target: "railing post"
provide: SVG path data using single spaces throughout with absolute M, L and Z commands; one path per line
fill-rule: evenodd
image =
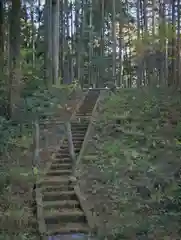
M 34 172 L 38 170 L 39 169 L 37 169 L 40 162 L 39 149 L 40 151 L 40 129 L 39 124 L 37 119 L 34 123 L 34 127 L 35 131 L 33 138 L 34 142 L 33 146 L 34 144 L 34 149 L 33 164 L 32 163 L 33 167 L 33 171 L 35 175 L 38 174 Z
M 74 148 L 72 136 L 71 126 L 70 122 L 66 122 L 65 124 L 66 128 L 68 143 L 68 147 L 71 158 L 73 162 L 73 164 L 75 164 L 76 158 Z
M 49 143 L 48 144 L 49 136 L 48 137 L 49 132 L 48 129 L 45 128 L 44 130 L 45 144 L 45 148 L 48 149 Z

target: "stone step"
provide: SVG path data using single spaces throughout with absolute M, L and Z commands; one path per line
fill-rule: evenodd
M 59 191 L 57 192 L 64 191 L 73 191 L 74 189 L 74 187 L 72 183 L 66 182 L 68 183 L 57 185 L 43 185 L 41 188 L 42 193 L 47 192 L 52 192 Z
M 78 132 L 76 133 L 72 133 L 72 137 L 73 139 L 83 137 L 85 136 L 85 131 L 84 133 L 80 133 Z
M 70 166 L 68 165 L 72 166 L 72 160 L 71 159 L 69 160 L 64 161 L 64 159 L 60 157 L 59 160 L 57 157 L 57 159 L 53 161 L 51 166 L 54 165 L 58 165 L 56 164 L 61 165 L 67 164 L 65 165 Z M 72 169 L 70 168 L 67 169 L 66 167 L 65 169 L 63 165 L 62 171 L 64 168 L 64 170 L 68 169 L 66 170 Z M 51 167 L 50 170 L 52 170 L 55 168 L 52 169 Z
M 76 196 L 74 191 L 54 191 L 50 192 L 44 192 L 43 195 L 43 201 L 53 201 L 58 200 L 56 201 L 61 200 L 77 200 L 77 196 Z
M 74 122 L 75 123 L 71 123 L 71 128 L 80 129 L 82 130 L 87 129 L 89 122 L 88 120 L 86 123 L 82 123 L 77 121 L 76 123 Z
M 58 163 L 62 164 L 60 163 L 65 164 L 72 164 L 72 161 L 70 157 L 64 158 L 66 157 L 62 158 L 61 155 L 57 154 L 56 157 L 52 162 L 53 163 Z
M 57 177 L 59 176 L 51 177 L 53 176 L 49 177 L 47 176 L 45 177 L 39 181 L 37 183 L 38 186 L 44 186 L 42 185 L 46 186 L 57 185 L 64 184 L 68 184 L 70 181 L 69 177 L 62 177 L 64 176 L 60 177 L 61 176 Z
M 87 130 L 88 124 L 87 124 L 83 126 L 80 124 L 73 124 L 75 125 L 71 125 L 72 132 L 73 130 L 86 131 Z
M 73 144 L 79 146 L 81 143 L 82 145 L 82 143 L 84 139 L 83 137 L 83 139 L 73 140 Z M 67 142 L 63 145 L 60 146 L 62 147 L 67 147 L 68 146 L 68 142 Z
M 50 170 L 49 172 L 48 170 L 47 176 L 58 176 L 67 175 L 67 176 L 71 175 L 72 171 L 70 170 Z
M 70 208 L 72 209 L 80 207 L 80 205 L 78 201 L 74 200 L 64 200 L 60 201 L 45 201 L 43 205 L 44 209 L 55 209 Z
M 72 133 L 73 138 L 74 137 L 79 136 L 77 137 L 81 136 L 84 136 L 86 133 L 86 131 L 79 132 L 81 131 L 78 130 L 73 130 Z
M 62 223 L 64 224 L 59 225 L 61 224 L 49 224 L 47 225 L 48 231 L 48 235 L 52 236 L 53 235 L 63 234 L 74 233 L 87 233 L 88 235 L 89 229 L 89 228 L 87 224 L 85 223 Z
M 81 222 L 85 223 L 86 222 L 86 218 L 84 212 L 78 208 L 76 209 L 72 209 L 73 208 L 69 209 L 63 209 L 59 210 L 55 209 L 51 210 L 45 210 L 44 213 L 45 223 L 54 224 L 69 222 Z
M 70 158 L 70 155 L 68 151 L 61 151 L 61 153 L 59 149 L 58 152 L 59 159 L 60 158 Z
M 59 159 L 63 158 L 66 153 L 66 149 L 65 152 L 62 152 L 60 153 L 59 158 Z M 79 153 L 79 152 L 81 148 L 81 147 L 77 148 L 74 148 L 75 153 Z M 64 154 L 62 157 L 62 153 Z M 68 150 L 67 149 L 67 151 L 68 151 Z M 67 154 L 68 154 L 68 153 L 67 152 Z
M 64 152 L 69 151 L 68 146 L 66 147 L 61 147 L 59 151 L 58 149 L 58 151 L 60 157 L 61 153 L 66 153 Z M 79 150 L 81 148 L 76 146 L 76 148 L 74 145 L 74 150 Z
M 90 113 L 78 113 L 77 112 L 76 117 L 81 117 L 85 116 L 90 118 L 92 114 Z
M 52 170 L 53 169 L 57 169 L 57 163 L 62 170 L 64 169 L 67 170 L 72 169 L 72 164 L 70 163 L 65 163 L 61 161 L 55 161 L 57 162 L 52 162 L 52 164 L 50 168 Z
M 74 134 L 72 137 L 73 142 L 75 142 L 82 141 L 84 138 L 85 134 L 83 135 L 76 136 Z M 66 143 L 67 143 L 67 142 L 66 141 Z
M 59 169 L 64 170 L 62 169 L 67 170 L 72 169 L 72 164 L 64 163 L 62 163 L 60 159 L 60 161 L 57 160 L 56 162 L 53 162 L 50 168 L 50 170 L 54 170 L 57 169 L 57 170 Z
M 86 132 L 88 127 L 89 123 L 87 123 L 86 126 L 82 127 L 78 125 L 72 126 L 71 125 L 71 130 L 73 131 L 77 131 L 84 132 L 82 131 Z

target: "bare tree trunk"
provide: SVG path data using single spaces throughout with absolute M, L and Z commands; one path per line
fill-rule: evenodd
M 176 82 L 176 0 L 173 0 L 172 3 L 172 32 L 173 30 L 172 35 L 173 33 L 172 40 L 172 74 L 173 84 L 177 83 Z
M 0 69 L 2 75 L 4 71 L 4 6 L 3 1 L 0 1 Z
M 63 81 L 64 77 L 64 47 L 65 33 L 64 18 L 64 2 L 62 1 L 59 3 L 61 4 L 60 7 L 60 24 L 61 29 L 60 44 L 60 72 L 62 73 L 60 73 L 62 81 Z
M 80 78 L 81 86 L 83 86 L 84 82 L 83 84 L 84 76 L 84 57 L 82 53 L 84 52 L 84 42 L 81 41 L 84 39 L 85 21 L 85 17 L 86 19 L 84 5 L 84 0 L 81 0 L 81 21 L 80 32 L 80 36 L 81 42 L 79 42 L 79 51 L 81 52 L 80 59 L 81 63 L 80 68 Z
M 3 66 L 4 56 L 4 5 L 2 1 L 0 1 L 0 60 L 1 66 Z
M 32 40 L 32 44 L 31 42 L 32 46 L 32 64 L 34 68 L 35 66 L 35 34 L 34 19 L 34 1 L 32 0 L 31 9 L 31 20 L 32 34 L 31 38 Z
M 149 35 L 148 26 L 148 12 L 147 8 L 148 2 L 149 1 L 145 0 L 143 2 L 143 10 L 144 26 L 144 39 L 143 39 L 145 43 L 146 48 L 145 55 L 144 67 L 145 77 L 145 85 L 151 84 L 150 83 L 149 66 L 149 63 L 147 55 L 148 55 L 148 39 Z
M 20 77 L 21 79 L 20 72 L 20 24 L 21 6 L 21 2 L 20 0 L 14 1 L 12 0 L 12 3 L 10 15 L 10 56 L 9 54 L 10 59 L 9 74 L 8 95 L 9 104 L 8 109 L 8 117 L 10 118 L 12 115 L 14 111 L 15 107 L 15 105 L 19 99 L 19 94 L 20 88 L 19 90 L 20 84 Z
M 154 39 L 155 33 L 155 28 L 156 18 L 155 14 L 156 8 L 156 0 L 152 0 L 152 35 Z
M 164 12 L 162 0 L 160 0 L 159 7 L 159 40 L 160 38 L 159 43 L 159 48 L 160 48 L 159 53 L 160 57 L 159 60 L 160 58 L 159 67 L 159 85 L 161 85 L 164 81 L 164 59 L 165 43 L 164 45 L 165 41 L 164 37 L 165 33 L 163 31 L 164 27 L 163 29 L 164 23 Z
M 143 57 L 138 55 L 137 71 L 137 85 L 138 87 L 141 86 L 142 82 L 142 61 L 141 57 Z M 140 21 L 140 0 L 137 0 L 137 6 L 136 4 L 137 14 L 137 39 L 139 43 L 141 39 L 140 40 L 141 36 L 140 31 L 141 30 Z
M 41 17 L 42 16 L 41 11 L 41 0 L 38 0 L 38 10 L 39 8 L 38 15 L 38 30 L 36 38 L 35 42 L 36 40 L 36 46 L 38 47 L 40 44 L 40 31 Z M 35 65 L 39 57 L 37 53 L 35 56 Z
M 75 65 L 76 71 L 75 71 L 76 73 L 75 75 L 77 79 L 78 80 L 80 81 L 80 45 L 79 47 L 80 43 L 80 33 L 79 18 L 80 4 L 79 0 L 76 0 L 75 3 L 75 22 L 76 36 L 75 43 L 76 59 L 76 67 Z
M 115 0 L 113 0 L 112 3 L 112 40 L 113 48 L 112 46 L 113 50 L 112 48 L 113 53 L 112 68 L 112 75 L 114 83 L 116 84 L 116 25 L 115 27 L 116 23 L 116 7 L 115 3 L 116 4 Z
M 53 65 L 53 84 L 57 84 L 56 85 L 60 84 L 59 79 L 59 31 L 60 33 L 59 25 L 60 27 L 59 22 L 60 18 L 59 14 L 60 8 L 60 1 L 58 0 L 54 0 L 52 4 L 52 39 L 52 51 L 53 57 L 52 55 Z
M 88 44 L 89 50 L 89 57 L 88 72 L 88 82 L 90 86 L 92 82 L 92 80 L 93 80 L 91 75 L 92 69 L 92 43 L 93 45 L 92 40 L 92 16 L 93 18 L 92 13 L 92 0 L 90 0 L 89 5 L 89 46 Z
M 171 38 L 169 33 L 168 32 L 167 39 L 168 37 L 168 42 L 167 47 L 168 45 L 168 50 L 166 51 L 168 51 L 167 55 L 168 63 L 168 75 L 167 82 L 168 86 L 172 85 L 172 36 Z M 168 4 L 168 15 L 170 21 L 171 18 L 172 10 L 171 6 L 172 7 L 171 3 L 169 6 Z M 169 21 L 168 23 L 170 27 L 171 23 L 171 22 Z
M 53 80 L 52 73 L 52 0 L 46 0 L 46 10 L 45 23 L 46 27 L 45 36 L 44 36 L 47 42 L 46 43 L 46 47 L 45 51 L 46 55 L 46 67 L 45 65 L 46 71 L 46 83 L 47 87 L 51 85 L 52 83 L 52 78 Z
M 100 75 L 101 77 L 99 81 L 102 81 L 100 82 L 99 83 L 100 86 L 104 86 L 103 79 L 104 74 L 105 76 L 104 61 L 103 62 L 104 54 L 104 31 L 105 33 L 104 29 L 105 30 L 104 26 L 105 10 L 105 0 L 102 0 L 101 5 L 101 39 L 100 46 L 101 50 L 100 48 L 101 54 L 101 61 L 102 61 L 100 69 Z
M 180 71 L 181 73 L 180 69 L 181 65 L 180 56 L 180 33 L 181 35 L 180 29 L 181 25 L 180 22 L 181 8 L 180 4 L 181 4 L 180 0 L 177 0 L 177 11 L 178 21 L 178 25 L 177 30 L 178 28 L 177 35 L 177 62 L 176 60 L 177 66 L 177 77 L 176 75 L 177 81 L 177 85 L 181 86 L 180 75 Z
M 120 16 L 119 27 L 119 76 L 118 85 L 119 87 L 122 86 L 123 83 L 122 74 L 123 63 L 122 58 L 122 52 L 123 48 L 122 43 L 123 35 L 122 37 L 123 31 L 122 33 L 123 29 L 123 26 L 121 17 Z
M 74 65 L 73 67 L 74 61 L 74 28 L 73 13 L 73 1 L 71 0 L 70 5 L 70 9 L 71 15 L 70 13 L 71 21 L 71 25 L 70 34 L 71 42 L 70 57 L 70 76 L 71 82 L 73 81 L 75 76 L 74 71 Z
M 70 75 L 69 71 L 70 67 L 70 54 L 68 42 L 69 38 L 69 15 L 68 4 L 68 0 L 65 0 L 64 3 L 64 7 L 65 17 L 64 22 L 65 26 L 66 36 L 65 34 L 66 40 L 64 37 L 64 49 L 65 53 L 64 62 L 64 80 L 63 82 L 67 84 L 70 83 Z

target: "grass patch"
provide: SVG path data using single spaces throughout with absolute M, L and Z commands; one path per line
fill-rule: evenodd
M 181 199 L 181 182 L 180 178 L 181 170 L 181 98 L 180 94 L 169 89 L 160 89 L 140 89 L 120 90 L 116 95 L 112 95 L 103 104 L 100 118 L 96 124 L 96 140 L 93 144 L 99 149 L 96 160 L 83 162 L 85 169 L 89 169 L 83 177 L 87 179 L 87 186 L 93 184 L 92 192 L 94 192 L 96 203 L 94 201 L 94 206 L 95 212 L 102 208 L 102 204 L 106 205 L 104 210 L 100 210 L 99 217 L 99 221 L 102 217 L 102 223 L 108 221 L 102 228 L 103 235 L 109 236 L 113 239 L 180 239 Z M 100 220 L 98 224 L 101 228 Z

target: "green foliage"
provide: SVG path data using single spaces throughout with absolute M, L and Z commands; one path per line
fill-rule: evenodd
M 123 90 L 107 99 L 102 110 L 103 114 L 97 123 L 97 132 L 99 141 L 96 143 L 99 147 L 99 155 L 92 164 L 98 167 L 101 171 L 102 179 L 106 179 L 108 189 L 105 191 L 113 191 L 108 188 L 114 189 L 114 194 L 111 198 L 114 202 L 115 209 L 117 210 L 116 215 L 120 219 L 112 230 L 112 235 L 109 239 L 138 239 L 142 237 L 145 239 L 162 239 L 165 237 L 172 236 L 179 239 L 181 201 L 180 174 L 181 165 L 180 161 L 181 147 L 181 128 L 180 124 L 181 118 L 181 99 L 179 93 L 174 93 L 174 99 L 172 90 L 158 89 Z
M 8 96 L 7 91 L 7 87 L 6 83 L 7 79 L 7 76 L 1 72 L 0 75 L 0 115 L 5 115 L 5 111 L 7 104 L 7 98 Z
M 1 134 L 0 139 L 0 152 L 2 156 L 7 155 L 12 152 L 12 148 L 23 152 L 29 150 L 32 143 L 33 126 L 32 123 L 35 119 L 42 120 L 54 116 L 54 113 L 59 112 L 59 107 L 64 104 L 71 92 L 79 87 L 77 80 L 72 84 L 68 86 L 62 86 L 59 88 L 52 87 L 48 89 L 45 86 L 41 78 L 35 77 L 36 68 L 34 69 L 30 66 L 26 65 L 28 71 L 26 71 L 25 86 L 21 94 L 21 100 L 16 111 L 17 111 L 12 120 L 8 120 L 3 117 L 0 117 L 0 130 Z M 32 240 L 36 238 L 30 234 L 35 231 L 31 229 L 31 220 L 33 220 L 32 209 L 29 209 L 25 203 L 20 201 L 20 196 L 19 189 L 23 194 L 23 200 L 25 193 L 32 188 L 32 183 L 36 182 L 31 168 L 17 166 L 14 162 L 11 164 L 0 165 L 0 191 L 1 197 L 0 212 L 1 216 L 0 227 L 0 239 L 19 239 L 24 240 L 28 239 Z M 16 195 L 12 190 L 14 188 L 15 188 Z M 30 196 L 29 194 L 27 202 L 29 202 Z M 22 163 L 26 166 L 27 163 Z M 31 162 L 27 164 L 30 166 Z M 26 191 L 24 189 L 26 186 Z M 17 163 L 18 159 L 16 159 Z
M 14 135 L 19 135 L 20 131 L 20 129 L 18 125 L 17 127 L 13 125 L 11 121 L 6 120 L 4 117 L 0 117 L 0 130 L 1 134 L 0 141 L 0 150 L 1 154 L 4 150 L 7 150 L 8 144 L 10 138 L 16 136 Z
M 38 239 L 34 236 L 32 236 L 26 233 L 22 234 L 23 233 L 16 234 L 16 237 L 15 235 L 11 235 L 11 236 L 5 232 L 3 233 L 1 233 L 0 236 L 0 240 L 13 240 L 11 239 L 18 240 L 34 240 Z
M 35 180 L 34 177 L 34 175 L 32 173 L 32 169 L 28 169 L 20 167 L 12 167 L 11 169 L 7 170 L 6 170 L 2 168 L 0 171 L 0 191 L 1 193 L 5 191 L 6 191 L 6 187 L 10 186 L 12 184 L 16 185 L 20 185 L 23 183 L 21 182 L 31 183 Z
M 58 87 L 53 87 L 48 90 L 45 87 L 43 80 L 40 78 L 33 76 L 31 80 L 27 78 L 26 85 L 21 94 L 22 98 L 18 106 L 17 112 L 15 116 L 15 121 L 10 120 L 6 120 L 4 117 L 0 117 L 0 129 L 1 133 L 0 142 L 0 152 L 6 151 L 8 150 L 8 146 L 12 145 L 23 146 L 27 145 L 30 140 L 31 142 L 32 128 L 32 122 L 36 119 L 42 120 L 51 117 L 58 109 L 62 102 L 64 102 L 72 91 L 78 88 L 78 82 L 76 81 L 70 85 L 60 85 L 59 89 Z M 22 142 L 21 138 L 27 138 L 23 140 Z
M 35 91 L 40 90 L 44 91 L 42 90 L 46 89 L 45 84 L 42 78 L 40 78 L 35 75 L 34 74 L 33 69 L 28 67 L 26 73 L 26 79 L 25 84 L 26 84 L 22 92 L 21 91 L 21 95 L 24 99 L 25 98 L 32 95 Z

